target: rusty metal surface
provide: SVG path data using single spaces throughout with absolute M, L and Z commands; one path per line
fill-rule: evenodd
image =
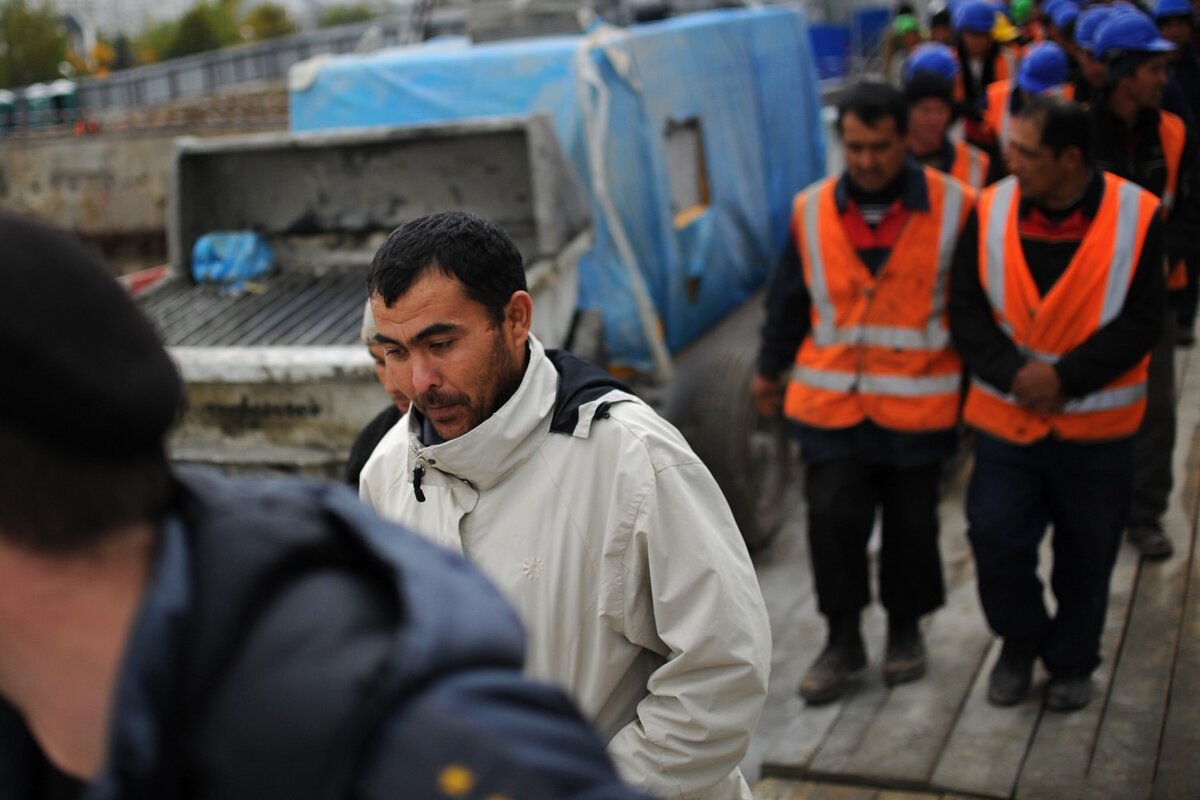
M 140 305 L 157 327 L 168 346 L 212 347 L 225 346 L 285 346 L 350 345 L 358 342 L 366 293 L 364 272 L 349 271 L 322 276 L 284 272 L 251 284 L 240 294 L 231 294 L 213 285 L 196 285 L 185 279 L 175 279 L 139 299 Z

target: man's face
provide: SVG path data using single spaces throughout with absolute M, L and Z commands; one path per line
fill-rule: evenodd
M 1011 130 L 1009 143 L 1005 151 L 1006 164 L 1018 181 L 1022 198 L 1036 200 L 1044 198 L 1064 180 L 1065 170 L 1060 157 L 1056 157 L 1051 149 L 1041 143 L 1041 120 L 1018 117 Z
M 951 27 L 945 24 L 930 27 L 930 40 L 936 42 L 948 45 L 952 45 L 953 41 L 953 33 Z
M 877 192 L 883 190 L 900 175 L 904 167 L 906 155 L 906 141 L 897 129 L 896 122 L 890 115 L 877 119 L 874 126 L 869 126 L 851 111 L 842 118 L 841 135 L 846 166 L 850 181 L 861 190 L 867 192 Z
M 410 405 L 409 399 L 405 396 L 396 383 L 391 377 L 386 367 L 386 360 L 385 345 L 378 343 L 368 345 L 368 350 L 373 362 L 374 370 L 378 380 L 392 400 L 395 406 L 403 413 L 407 413 Z
M 934 151 L 942 146 L 946 132 L 952 118 L 952 109 L 944 100 L 933 97 L 929 97 L 918 100 L 910 106 L 909 117 L 909 143 L 912 150 L 922 156 Z
M 1141 63 L 1130 76 L 1122 81 L 1139 108 L 1148 109 L 1160 107 L 1165 88 L 1168 81 L 1168 59 L 1166 53 L 1148 59 Z
M 984 33 L 969 31 L 963 31 L 960 35 L 963 46 L 969 57 L 978 59 L 987 56 L 991 50 L 993 42 L 990 33 Z
M 1097 89 L 1104 86 L 1107 74 L 1107 68 L 1103 62 L 1093 57 L 1089 51 L 1079 48 L 1079 62 L 1083 76 L 1089 85 Z
M 1182 56 L 1184 49 L 1190 45 L 1192 34 L 1192 24 L 1189 18 L 1181 16 L 1166 17 L 1158 23 L 1162 37 L 1175 45 L 1177 49 L 1173 55 L 1177 57 Z
M 490 417 L 518 386 L 524 371 L 524 349 L 529 330 L 532 305 L 528 293 L 515 292 L 505 309 L 504 319 L 497 325 L 483 305 L 467 296 L 461 281 L 432 270 L 422 276 L 388 308 L 378 294 L 370 298 L 380 342 L 384 345 L 387 375 L 403 395 L 409 397 L 444 441 L 459 437 Z

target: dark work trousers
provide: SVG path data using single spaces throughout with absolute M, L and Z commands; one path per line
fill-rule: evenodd
M 1172 465 L 1176 431 L 1175 379 L 1174 374 L 1175 326 L 1171 314 L 1167 314 L 1162 336 L 1152 351 L 1147 382 L 1147 406 L 1142 424 L 1134 439 L 1133 497 L 1128 520 L 1128 526 L 1158 524 L 1166 510 L 1173 483 Z
M 945 599 L 938 539 L 939 525 L 937 512 L 940 463 L 908 467 L 865 463 L 856 457 L 809 464 L 806 473 L 809 546 L 820 613 L 831 619 L 857 613 L 871 601 L 867 547 L 878 508 L 882 510 L 882 540 L 879 571 L 880 601 L 893 620 L 914 620 L 940 607 Z
M 990 628 L 1001 637 L 1040 641 L 1042 659 L 1052 674 L 1089 674 L 1099 663 L 1099 645 L 1107 608 L 1110 579 L 1130 501 L 1132 472 L 1132 438 L 1093 444 L 1060 441 L 1051 437 L 1024 447 L 977 432 L 974 468 L 967 493 L 968 536 L 975 555 L 980 599 Z M 1057 602 L 1057 613 L 1052 620 L 1044 603 L 1042 584 L 1036 573 L 1039 547 L 1049 525 L 1053 525 L 1051 587 Z

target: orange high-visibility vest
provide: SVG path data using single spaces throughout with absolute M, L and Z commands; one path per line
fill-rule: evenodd
M 1187 136 L 1185 124 L 1179 117 L 1169 112 L 1161 111 L 1158 128 L 1166 166 L 1166 179 L 1161 200 L 1163 219 L 1167 218 L 1173 210 L 1177 196 L 1180 169 Z M 1168 267 L 1167 285 L 1169 290 L 1178 290 L 1186 288 L 1187 284 L 1186 262 L 1180 259 Z
M 1053 363 L 1079 345 L 1120 313 L 1137 267 L 1147 231 L 1158 210 L 1158 199 L 1132 182 L 1104 172 L 1105 187 L 1099 209 L 1070 264 L 1045 297 L 1040 296 L 1025 259 L 1018 230 L 1019 189 L 1015 178 L 1010 177 L 984 190 L 978 204 L 980 278 L 999 325 L 1028 358 Z M 1061 414 L 1043 415 L 1021 405 L 1015 398 L 973 376 L 964 411 L 965 421 L 973 427 L 1015 444 L 1030 444 L 1052 434 L 1063 440 L 1090 441 L 1113 439 L 1134 435 L 1142 420 L 1146 402 L 1147 355 L 1133 369 L 1096 392 L 1067 403 Z
M 862 261 L 842 225 L 835 198 L 836 178 L 830 178 L 798 195 L 793 204 L 793 230 L 811 300 L 811 329 L 799 349 L 785 396 L 784 413 L 789 419 L 815 427 L 833 429 L 851 427 L 868 419 L 887 429 L 914 432 L 943 430 L 956 425 L 960 401 L 961 363 L 950 344 L 946 300 L 952 253 L 975 197 L 972 189 L 930 167 L 923 170 L 931 208 L 911 211 L 885 264 L 874 276 Z
M 949 174 L 977 191 L 982 189 L 986 184 L 990 165 L 990 156 L 984 151 L 960 139 L 952 143 L 955 150 L 955 155 Z
M 1001 150 L 1006 147 L 1010 138 L 1012 125 L 1011 100 L 1012 93 L 1017 90 L 1014 80 L 998 80 L 988 85 L 986 92 L 987 105 L 983 112 L 983 121 L 995 135 Z M 1067 100 L 1074 99 L 1075 87 L 1068 82 L 1055 91 Z

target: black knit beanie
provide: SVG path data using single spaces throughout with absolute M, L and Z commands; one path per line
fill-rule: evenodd
M 907 102 L 911 105 L 919 100 L 930 97 L 943 100 L 949 104 L 952 109 L 956 109 L 956 103 L 954 97 L 954 87 L 953 83 L 931 72 L 924 71 L 916 73 L 906 84 L 904 91 Z
M 0 395 L 0 424 L 61 452 L 115 460 L 162 451 L 165 434 L 176 417 L 182 399 L 182 381 L 152 327 L 100 259 L 70 235 L 39 222 L 9 214 L 0 214 L 0 367 L 5 377 Z

